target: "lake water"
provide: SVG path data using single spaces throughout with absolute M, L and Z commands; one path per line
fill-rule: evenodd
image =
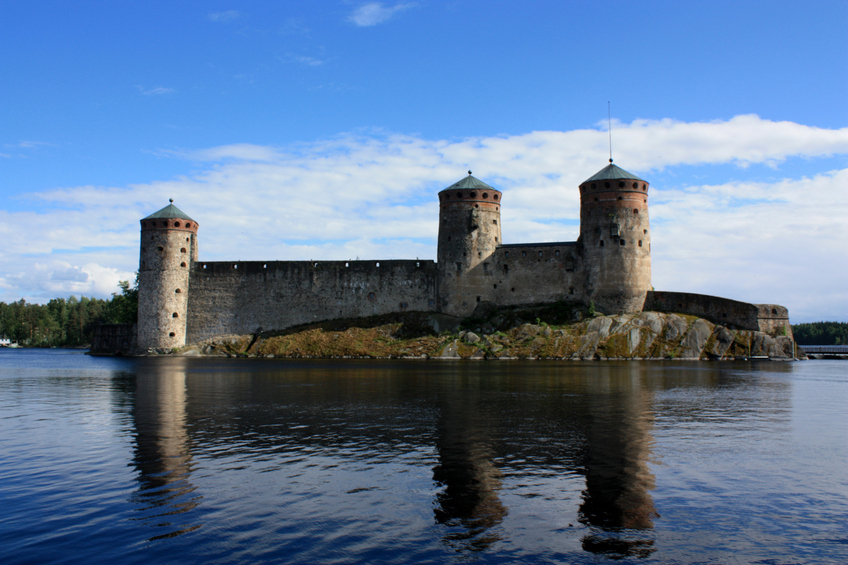
M 453 362 L 176 358 L 93 358 L 74 351 L 0 350 L 0 561 L 4 563 L 601 563 L 847 563 L 848 555 L 848 363 L 840 361 L 775 362 Z

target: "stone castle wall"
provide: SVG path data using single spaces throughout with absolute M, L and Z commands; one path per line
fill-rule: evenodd
M 198 262 L 191 271 L 186 343 L 194 343 L 222 334 L 249 334 L 265 330 L 277 330 L 308 323 L 326 320 L 363 317 L 407 311 L 436 311 L 436 265 L 433 261 L 415 260 L 390 260 L 386 261 L 317 261 L 239 262 Z
M 585 294 L 580 271 L 581 266 L 575 241 L 537 244 L 513 244 L 500 246 L 492 256 L 489 271 L 490 281 L 488 285 L 491 289 L 494 303 L 504 306 L 508 306 L 555 302 L 559 300 L 585 301 Z
M 783 335 L 793 338 L 787 309 L 783 306 L 767 304 L 752 304 L 725 298 L 701 294 L 658 291 L 648 291 L 643 309 L 653 311 L 689 314 L 707 319 L 715 323 L 740 329 L 763 332 L 773 335 Z

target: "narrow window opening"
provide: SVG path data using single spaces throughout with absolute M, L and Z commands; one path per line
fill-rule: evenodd
M 205 264 L 203 264 L 202 268 L 205 269 L 207 268 L 207 265 Z
M 179 318 L 179 314 L 176 312 L 175 312 L 172 314 L 172 318 Z
M 488 199 L 488 193 L 485 193 L 485 191 L 482 195 L 483 199 Z
M 180 227 L 180 222 L 175 222 L 174 225 L 176 227 Z
M 499 198 L 499 197 L 496 193 L 494 196 L 493 194 L 493 199 L 496 200 L 500 199 Z
M 187 264 L 185 262 L 181 262 L 180 266 L 183 267 L 187 267 Z M 206 268 L 205 265 L 204 268 Z
M 625 246 L 625 241 L 624 239 L 620 239 L 619 241 L 621 246 Z
M 233 269 L 238 269 L 238 265 L 236 263 L 234 266 L 233 264 Z
M 181 248 L 180 252 L 183 253 L 187 253 L 187 252 L 186 248 Z
M 515 292 L 515 288 L 513 288 L 515 287 L 511 288 L 511 292 Z
M 498 222 L 497 219 L 493 219 L 493 224 L 496 225 L 497 225 Z
M 461 262 L 456 262 L 456 265 L 457 271 L 461 271 L 462 266 Z
M 349 263 L 347 261 L 345 264 L 345 267 L 349 267 Z
M 169 335 L 169 337 L 174 337 L 176 336 L 175 332 L 170 332 Z
M 481 297 L 480 296 L 476 296 L 476 302 L 480 303 L 479 302 L 481 301 Z
M 376 262 L 376 267 L 380 267 L 380 263 L 378 262 Z M 317 262 L 316 265 L 317 267 Z
M 483 266 L 483 268 L 484 272 L 488 272 L 488 263 L 484 263 Z
M 507 257 L 509 257 L 509 253 L 507 250 L 505 253 L 505 257 L 509 258 Z
M 494 284 L 493 287 L 493 289 L 497 289 L 497 284 Z
M 560 251 L 558 250 L 555 251 L 555 256 L 559 256 L 560 255 Z
M 538 254 L 539 257 L 543 256 L 542 255 L 542 251 L 539 251 Z
M 569 294 L 572 295 L 574 294 L 574 289 L 575 288 L 571 287 L 569 289 Z
M 495 237 L 495 243 L 498 243 L 498 237 Z
M 638 242 L 638 246 L 641 247 L 642 247 L 642 240 L 639 240 Z
M 175 291 L 176 294 L 180 294 L 181 293 L 181 289 L 177 288 Z
M 526 251 L 522 251 L 522 256 L 526 256 Z
M 420 262 L 416 262 L 416 267 L 420 267 Z
M 604 240 L 600 240 L 600 247 L 604 247 Z
M 637 215 L 639 214 L 639 210 L 637 209 L 633 209 L 633 214 Z
M 267 264 L 263 264 L 263 269 L 266 269 L 267 268 Z
M 645 229 L 643 229 L 643 234 L 647 234 L 647 230 Z
M 161 252 L 164 251 L 164 247 L 160 246 L 159 247 L 158 245 L 157 250 Z

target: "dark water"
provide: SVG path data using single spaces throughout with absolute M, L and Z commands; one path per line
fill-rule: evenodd
M 848 563 L 848 363 L 837 361 L 734 363 L 640 362 L 615 363 L 310 361 L 223 359 L 103 359 L 68 351 L 0 350 L 0 563 L 255 563 L 595 563 L 604 561 L 654 563 Z

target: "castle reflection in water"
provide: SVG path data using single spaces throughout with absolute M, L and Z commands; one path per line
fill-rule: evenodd
M 499 526 L 511 511 L 501 495 L 507 478 L 539 475 L 583 478 L 575 519 L 563 518 L 586 526 L 581 545 L 585 551 L 602 554 L 643 556 L 653 552 L 651 530 L 657 514 L 651 494 L 655 481 L 648 464 L 652 452 L 652 391 L 644 385 L 646 366 L 638 364 L 598 367 L 588 376 L 576 364 L 551 371 L 548 379 L 523 379 L 521 366 L 502 364 L 488 372 L 467 364 L 306 363 L 239 360 L 242 366 L 215 359 L 141 359 L 125 400 L 132 403 L 135 434 L 135 458 L 138 486 L 133 499 L 151 524 L 167 525 L 150 538 L 176 536 L 203 526 L 193 512 L 204 503 L 192 480 L 199 460 L 222 458 L 241 462 L 241 468 L 257 465 L 272 473 L 274 489 L 296 491 L 300 482 L 290 470 L 330 459 L 361 463 L 366 470 L 378 462 L 401 460 L 430 468 L 433 490 L 430 500 L 433 521 L 442 529 L 443 542 L 459 551 L 481 551 L 501 539 Z M 332 468 L 323 470 L 330 486 L 336 479 Z M 263 503 L 276 504 L 274 494 Z M 555 380 L 557 394 L 549 394 Z

